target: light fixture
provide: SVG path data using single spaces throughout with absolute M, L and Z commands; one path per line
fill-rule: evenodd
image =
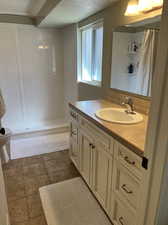
M 142 12 L 146 13 L 157 9 L 162 8 L 163 2 L 163 0 L 139 0 L 138 9 L 141 13 Z
M 163 5 L 163 0 L 152 0 L 153 4 L 153 8 L 161 8 Z
M 139 14 L 138 7 L 138 1 L 136 0 L 130 0 L 127 6 L 126 13 L 125 11 L 125 16 L 128 16 L 133 15 L 131 16 L 135 15 L 138 15 Z
M 152 1 L 150 0 L 139 0 L 138 6 L 138 10 L 141 12 L 143 12 L 150 11 L 152 8 Z
M 138 1 L 134 0 L 130 0 L 128 3 L 127 8 L 125 14 L 125 16 L 132 16 L 137 15 L 141 13 L 147 13 L 151 11 L 153 11 L 157 9 L 161 9 L 163 5 L 163 0 L 140 0 Z

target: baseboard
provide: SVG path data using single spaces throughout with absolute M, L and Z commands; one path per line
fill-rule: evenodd
M 46 135 L 60 133 L 68 132 L 69 130 L 69 125 L 67 124 L 63 124 L 65 125 L 60 125 L 55 127 L 49 128 L 40 129 L 36 130 L 27 130 L 23 132 L 13 133 L 12 136 L 12 140 L 27 138 L 33 137 Z

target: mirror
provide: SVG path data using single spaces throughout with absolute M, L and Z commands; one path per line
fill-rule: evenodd
M 145 20 L 137 23 L 131 24 L 126 25 L 121 27 L 117 27 L 113 32 L 112 58 L 111 75 L 111 83 L 110 87 L 118 90 L 136 94 L 143 96 L 151 97 L 151 90 L 153 75 L 154 66 L 156 57 L 157 46 L 158 42 L 158 36 L 160 28 L 160 16 L 154 18 Z

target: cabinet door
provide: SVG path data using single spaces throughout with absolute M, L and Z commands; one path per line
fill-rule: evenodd
M 93 161 L 94 173 L 93 177 L 93 181 L 94 185 L 93 186 L 95 195 L 104 208 L 107 209 L 108 207 L 108 199 L 110 188 L 111 183 L 112 167 L 112 158 L 110 154 L 106 152 L 108 151 L 107 150 L 101 143 L 97 143 L 96 146 L 95 150 L 94 148 Z
M 83 177 L 89 186 L 93 185 L 92 184 L 92 164 L 91 159 L 92 157 L 91 146 L 93 142 L 93 139 L 85 134 L 80 132 L 80 143 L 81 159 L 81 173 Z
M 79 150 L 79 146 L 78 141 L 79 143 L 78 136 L 78 129 L 77 125 L 73 122 L 71 122 L 70 129 L 70 155 L 71 159 L 77 168 L 79 168 L 80 161 L 79 158 L 80 160 Z

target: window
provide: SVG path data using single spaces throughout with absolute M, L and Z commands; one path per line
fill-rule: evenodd
M 81 58 L 80 67 L 80 81 L 89 83 L 95 85 L 101 85 L 102 75 L 102 62 L 103 42 L 103 24 L 101 23 L 96 23 L 96 24 L 88 26 L 87 28 L 81 28 L 80 33 L 81 40 L 80 45 L 81 52 L 80 54 Z

